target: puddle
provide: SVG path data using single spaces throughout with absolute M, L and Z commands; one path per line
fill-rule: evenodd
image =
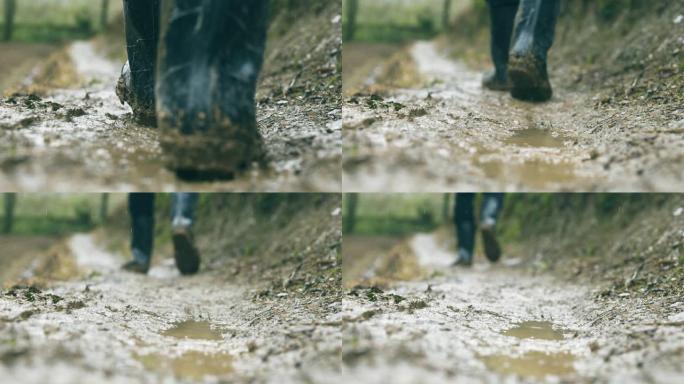
M 513 135 L 505 139 L 504 138 L 504 143 L 518 146 L 529 147 L 538 147 L 559 148 L 564 146 L 564 142 L 566 138 L 560 135 L 553 135 L 551 131 L 546 129 L 542 129 L 535 127 L 530 127 L 525 129 L 515 131 Z
M 517 357 L 505 355 L 494 355 L 479 357 L 489 370 L 505 375 L 516 375 L 524 377 L 541 379 L 547 376 L 565 376 L 573 374 L 575 371 L 573 366 L 574 360 L 574 356 L 569 353 L 547 353 L 536 351 L 531 351 Z
M 547 188 L 556 185 L 581 185 L 582 178 L 578 177 L 575 172 L 575 166 L 569 163 L 563 163 L 553 164 L 539 160 L 532 160 L 521 163 L 512 163 L 497 159 L 490 161 L 477 160 L 476 165 L 481 168 L 488 178 L 500 181 L 505 181 L 522 184 L 530 188 Z
M 565 376 L 575 372 L 573 365 L 575 358 L 572 354 L 566 352 L 554 353 L 549 353 L 538 351 L 531 351 L 519 356 L 514 356 L 499 354 L 480 357 L 489 370 L 506 375 L 514 374 L 522 377 L 541 378 L 548 376 Z M 502 332 L 503 335 L 509 336 L 521 339 L 544 340 L 564 340 L 563 329 L 554 328 L 552 322 L 542 321 L 524 321 Z
M 518 324 L 514 327 L 502 332 L 503 335 L 510 336 L 522 339 L 554 340 L 563 340 L 564 338 L 563 331 L 559 329 L 554 329 L 552 322 L 540 321 L 527 321 Z
M 162 332 L 162 335 L 185 339 L 186 338 L 190 339 L 209 340 L 223 340 L 222 334 L 216 329 L 211 327 L 211 323 L 207 321 L 202 321 L 188 320 L 176 323 L 170 328 Z
M 135 355 L 134 358 L 141 363 L 148 370 L 158 372 L 172 372 L 175 376 L 180 378 L 197 380 L 207 376 L 222 376 L 233 373 L 232 356 L 226 353 L 207 354 L 197 351 L 188 351 L 177 357 L 171 357 L 155 353 L 146 355 Z

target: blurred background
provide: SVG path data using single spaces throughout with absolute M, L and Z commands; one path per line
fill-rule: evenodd
M 45 77 L 58 77 L 60 70 L 68 60 L 64 55 L 57 55 L 71 41 L 88 39 L 97 36 L 96 46 L 110 58 L 121 61 L 125 59 L 123 36 L 122 1 L 118 0 L 0 0 L 0 74 L 0 93 L 11 92 L 11 88 L 29 76 L 42 76 L 35 73 L 40 65 L 47 67 Z
M 2 226 L 0 233 L 0 264 L 0 287 L 9 281 L 32 275 L 29 270 L 43 268 L 41 264 L 46 263 L 50 255 L 46 252 L 52 248 L 55 252 L 55 261 L 60 255 L 56 247 L 65 238 L 74 233 L 93 231 L 97 226 L 106 224 L 111 213 L 120 211 L 125 202 L 125 194 L 25 194 L 7 193 L 2 195 Z M 54 265 L 47 268 L 62 269 Z
M 103 29 L 122 12 L 122 2 L 117 0 L 1 0 L 0 5 L 0 13 L 3 17 L 0 26 L 3 41 L 40 42 L 56 42 L 75 39 L 87 38 L 97 31 Z

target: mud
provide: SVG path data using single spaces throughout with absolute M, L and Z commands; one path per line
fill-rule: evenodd
M 426 273 L 410 279 L 395 280 L 384 289 L 364 283 L 363 270 L 355 278 L 361 282 L 349 290 L 342 304 L 344 379 L 356 382 L 390 381 L 400 383 L 433 382 L 625 382 L 679 382 L 684 375 L 679 363 L 684 345 L 684 336 L 680 326 L 667 322 L 673 311 L 654 311 L 646 301 L 625 297 L 607 302 L 596 297 L 597 287 L 559 279 L 547 274 L 532 274 L 517 261 L 505 258 L 499 266 L 476 262 L 472 269 L 448 268 L 456 253 L 445 244 L 439 234 L 422 234 L 406 240 L 410 255 Z M 344 253 L 345 263 L 356 264 L 358 255 Z M 475 260 L 485 260 L 480 254 Z
M 332 315 L 339 307 L 322 309 L 312 303 L 313 297 L 281 297 L 265 300 L 254 300 L 254 286 L 232 281 L 219 271 L 208 271 L 192 277 L 180 277 L 171 258 L 165 258 L 153 266 L 148 277 L 126 273 L 118 269 L 125 257 L 100 248 L 92 235 L 80 234 L 72 237 L 66 244 L 84 277 L 62 282 L 51 281 L 43 288 L 32 286 L 18 286 L 2 292 L 0 299 L 0 377 L 9 382 L 40 383 L 59 378 L 60 382 L 218 382 L 325 382 L 325 378 L 339 374 L 340 333 Z
M 341 158 L 341 109 L 339 99 L 341 76 L 338 62 L 341 49 L 339 7 L 328 6 L 325 11 L 311 18 L 318 24 L 304 25 L 297 24 L 291 35 L 305 37 L 309 28 L 317 28 L 318 40 L 288 41 L 282 38 L 272 41 L 258 92 L 257 119 L 260 132 L 264 138 L 268 160 L 267 168 L 251 163 L 248 170 L 231 180 L 196 183 L 182 182 L 166 168 L 157 131 L 134 123 L 130 108 L 119 103 L 114 90 L 122 67 L 97 49 L 98 42 L 77 42 L 68 47 L 54 65 L 41 69 L 25 80 L 20 94 L 6 97 L 0 101 L 0 183 L 6 191 L 127 191 L 132 190 L 147 191 L 196 190 L 217 191 L 332 191 L 340 189 L 339 163 Z M 306 52 L 306 58 L 288 56 L 295 44 L 297 50 Z M 65 73 L 71 74 L 55 84 L 44 85 L 39 82 L 53 82 Z M 304 69 L 310 69 L 316 73 L 300 75 Z M 287 89 L 281 88 L 285 80 L 289 85 Z M 276 45 L 286 54 L 278 54 Z M 329 97 L 337 91 L 337 97 Z
M 550 102 L 538 104 L 516 101 L 507 94 L 483 90 L 480 84 L 481 73 L 448 55 L 445 41 L 415 43 L 406 49 L 403 57 L 384 64 L 391 69 L 397 60 L 414 63 L 402 66 L 415 69 L 414 77 L 417 86 L 403 88 L 370 86 L 345 100 L 343 112 L 343 183 L 348 190 L 373 192 L 386 191 L 534 191 L 673 191 L 682 189 L 684 180 L 678 170 L 682 165 L 681 136 L 670 128 L 682 119 L 684 111 L 669 104 L 644 103 L 636 107 L 630 103 L 602 106 L 598 104 L 596 90 L 569 88 L 565 79 L 570 73 L 554 73 L 555 95 Z

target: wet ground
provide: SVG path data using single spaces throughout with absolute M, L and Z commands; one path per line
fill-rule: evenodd
M 173 383 L 178 382 L 327 382 L 326 378 L 339 376 L 340 331 L 330 313 L 338 311 L 339 307 L 321 310 L 314 296 L 290 297 L 286 294 L 268 299 L 254 299 L 254 287 L 234 283 L 218 272 L 206 272 L 190 277 L 180 277 L 171 259 L 164 259 L 152 267 L 148 277 L 127 273 L 118 269 L 123 257 L 102 249 L 88 233 L 70 237 L 66 244 L 75 262 L 71 275 L 79 276 L 63 282 L 49 282 L 47 287 L 16 287 L 2 292 L 0 299 L 0 375 L 6 382 L 38 383 L 53 382 L 121 382 Z
M 130 108 L 119 103 L 114 91 L 121 65 L 106 58 L 97 51 L 92 42 L 76 42 L 70 46 L 59 64 L 59 73 L 52 73 L 52 77 L 63 76 L 64 71 L 72 75 L 65 84 L 73 85 L 69 89 L 47 88 L 45 96 L 28 95 L 7 97 L 0 101 L 0 184 L 8 191 L 113 191 L 136 190 L 163 191 L 178 190 L 299 191 L 340 190 L 339 172 L 341 124 L 338 104 L 331 111 L 327 106 L 309 105 L 310 100 L 302 98 L 268 100 L 258 105 L 258 121 L 270 155 L 271 163 L 265 170 L 255 166 L 234 180 L 211 183 L 185 183 L 177 180 L 174 174 L 165 168 L 156 130 L 132 123 Z M 24 81 L 29 88 L 34 80 L 30 78 Z
M 372 192 L 385 191 L 572 191 L 618 190 L 623 191 L 673 191 L 683 189 L 684 179 L 680 171 L 683 159 L 681 128 L 684 117 L 684 110 L 666 105 L 662 108 L 646 103 L 638 107 L 628 104 L 599 108 L 595 93 L 574 91 L 556 85 L 554 98 L 549 103 L 533 104 L 516 101 L 507 94 L 482 90 L 481 73 L 449 58 L 437 42 L 417 42 L 406 49 L 402 58 L 386 56 L 385 72 L 400 71 L 391 76 L 413 79 L 413 85 L 398 88 L 366 84 L 377 79 L 377 64 L 371 73 L 354 74 L 358 84 L 345 84 L 345 89 L 367 89 L 346 98 L 343 110 L 343 184 L 347 190 Z M 566 75 L 552 72 L 552 82 Z M 360 70 L 367 66 L 357 65 Z
M 363 284 L 393 271 L 376 269 L 383 262 L 367 263 L 362 254 L 344 253 L 345 265 L 363 263 L 375 267 L 358 273 L 357 281 L 345 280 L 349 290 L 343 302 L 343 347 L 344 377 L 349 382 L 391 382 L 395 383 L 450 382 L 648 382 L 677 383 L 684 377 L 681 361 L 684 351 L 684 335 L 681 318 L 684 313 L 684 303 L 678 302 L 666 312 L 644 299 L 624 297 L 603 301 L 598 300 L 592 286 L 570 283 L 548 275 L 531 275 L 517 259 L 504 258 L 499 265 L 487 265 L 481 255 L 472 269 L 458 269 L 449 267 L 455 256 L 439 235 L 421 234 L 406 240 L 404 260 L 411 258 L 419 267 L 413 269 L 413 277 L 396 279 L 383 286 Z M 386 254 L 391 260 L 400 248 L 395 247 Z M 395 263 L 384 263 L 394 270 L 400 269 Z

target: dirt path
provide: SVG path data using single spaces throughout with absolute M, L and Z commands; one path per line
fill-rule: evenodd
M 56 89 L 48 92 L 48 97 L 24 96 L 10 97 L 0 102 L 0 182 L 6 190 L 29 191 L 103 191 L 146 190 L 153 191 L 176 190 L 250 190 L 299 191 L 338 190 L 340 185 L 339 172 L 341 122 L 334 118 L 335 114 L 320 116 L 321 108 L 307 109 L 306 101 L 284 102 L 277 100 L 258 106 L 258 120 L 272 159 L 271 165 L 265 170 L 253 169 L 234 180 L 225 182 L 190 184 L 178 181 L 172 173 L 165 169 L 156 130 L 132 124 L 129 107 L 120 104 L 113 90 L 120 71 L 120 65 L 109 60 L 98 53 L 91 42 L 76 42 L 68 48 L 68 57 L 76 73 L 80 87 L 72 89 Z
M 422 85 L 412 89 L 393 89 L 381 95 L 356 95 L 346 100 L 343 115 L 344 170 L 343 181 L 346 189 L 357 191 L 477 191 L 600 190 L 671 191 L 683 188 L 684 180 L 680 171 L 683 157 L 681 127 L 684 122 L 684 110 L 660 110 L 651 106 L 598 109 L 592 95 L 572 92 L 558 86 L 553 101 L 542 104 L 523 103 L 512 99 L 508 94 L 485 91 L 480 86 L 481 74 L 471 70 L 461 63 L 447 58 L 434 42 L 418 42 L 408 49 L 407 58 L 415 69 Z
M 275 299 L 253 301 L 252 287 L 234 284 L 215 273 L 207 272 L 191 277 L 180 277 L 171 259 L 167 259 L 152 268 L 148 277 L 131 274 L 118 270 L 122 258 L 100 248 L 89 234 L 74 235 L 68 243 L 84 279 L 53 284 L 43 292 L 33 288 L 15 288 L 0 295 L 0 376 L 9 382 L 37 383 L 52 382 L 106 382 L 117 383 L 132 382 L 167 383 L 195 381 L 215 382 L 220 379 L 236 382 L 323 382 L 325 377 L 338 374 L 340 337 L 339 329 L 328 319 L 329 315 L 311 309 L 314 298 L 297 299 L 284 296 Z
M 343 357 L 345 378 L 350 382 L 384 382 L 403 383 L 436 382 L 499 382 L 504 378 L 509 382 L 680 382 L 684 376 L 680 362 L 684 345 L 681 319 L 662 319 L 654 309 L 641 300 L 624 298 L 614 302 L 598 304 L 590 287 L 561 282 L 549 276 L 533 276 L 516 267 L 517 260 L 506 260 L 499 266 L 478 263 L 470 270 L 448 268 L 454 257 L 433 235 L 416 235 L 409 244 L 423 272 L 430 277 L 417 281 L 396 282 L 387 290 L 359 287 L 352 289 L 343 302 Z
M 3 54 L 0 58 L 0 71 L 2 75 L 0 78 L 0 93 L 4 92 L 8 87 L 23 80 L 30 73 L 33 68 L 52 53 L 60 47 L 48 44 L 30 43 L 4 42 L 0 44 L 0 50 Z

